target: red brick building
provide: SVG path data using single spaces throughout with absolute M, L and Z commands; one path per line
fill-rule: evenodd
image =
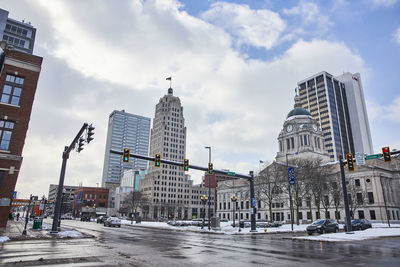
M 11 205 L 11 201 L 22 162 L 22 153 L 28 128 L 33 103 L 42 63 L 43 58 L 22 52 L 17 51 L 7 48 L 5 43 L 1 42 L 1 48 L 0 65 L 1 69 L 0 76 L 0 227 L 6 227 Z
M 91 187 L 82 187 L 75 190 L 74 194 L 73 207 L 73 215 L 77 218 L 81 218 L 81 212 L 89 212 L 91 217 L 96 217 L 100 215 L 105 215 L 107 210 L 108 204 L 109 189 L 105 188 Z

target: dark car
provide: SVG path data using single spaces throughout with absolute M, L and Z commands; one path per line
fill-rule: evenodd
M 314 233 L 318 233 L 322 234 L 330 232 L 335 232 L 335 233 L 339 232 L 339 227 L 338 223 L 334 220 L 330 219 L 321 219 L 314 221 L 312 224 L 307 227 L 307 232 L 310 236 L 311 235 Z
M 365 219 L 355 219 L 351 221 L 352 229 L 354 231 L 360 230 L 364 230 L 370 228 L 372 228 L 372 226 L 371 222 Z M 345 225 L 345 230 L 347 229 Z
M 96 222 L 99 223 L 104 223 L 104 221 L 109 217 L 105 216 L 101 216 L 97 218 Z

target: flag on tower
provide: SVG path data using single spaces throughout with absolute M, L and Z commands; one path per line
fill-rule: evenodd
M 171 81 L 172 79 L 172 77 L 169 77 L 165 79 Z

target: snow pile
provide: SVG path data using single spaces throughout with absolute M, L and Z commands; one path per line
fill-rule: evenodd
M 43 223 L 42 224 L 42 230 L 48 230 L 52 229 L 52 225 L 51 224 Z
M 71 231 L 62 231 L 58 233 L 59 236 L 63 238 L 69 237 L 72 238 L 79 238 L 84 236 L 79 232 L 74 230 L 69 230 Z
M 317 241 L 329 241 L 333 242 L 348 241 L 355 241 L 364 240 L 383 237 L 387 237 L 400 236 L 400 230 L 399 226 L 394 228 L 373 228 L 367 229 L 363 231 L 355 231 L 351 234 L 343 233 L 338 233 L 324 234 L 316 236 L 311 236 L 293 237 L 293 239 L 297 239 Z
M 5 236 L 0 236 L 0 243 L 3 243 L 11 239 L 8 238 L 10 237 Z

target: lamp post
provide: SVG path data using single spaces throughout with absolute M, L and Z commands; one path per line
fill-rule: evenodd
M 290 207 L 291 225 L 291 229 L 293 233 L 293 206 L 291 192 L 291 185 L 289 179 L 289 173 L 288 169 L 289 171 L 288 160 L 288 155 L 292 155 L 286 153 L 286 165 L 288 173 L 288 179 L 289 193 Z
M 233 205 L 232 210 L 233 208 L 233 227 L 235 227 L 235 211 L 237 210 L 235 210 L 237 199 L 236 195 L 233 195 L 231 198 Z
M 211 216 L 211 212 L 210 208 L 211 204 L 211 176 L 212 175 L 208 174 L 208 185 L 209 189 L 208 196 L 208 230 L 210 230 L 211 224 L 210 220 Z M 204 147 L 209 150 L 209 163 L 211 163 L 211 147 L 206 146 L 208 147 Z
M 201 199 L 203 206 L 203 216 L 202 216 L 203 218 L 201 230 L 202 229 L 204 228 L 205 216 L 205 205 L 207 201 L 207 199 L 208 199 L 206 195 L 202 195 L 201 198 Z

